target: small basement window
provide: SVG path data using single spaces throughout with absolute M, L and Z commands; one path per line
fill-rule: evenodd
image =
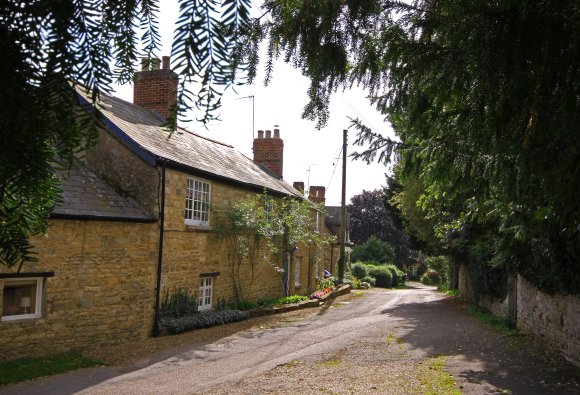
M 30 278 L 13 278 L 4 280 L 2 299 L 2 314 L 1 321 L 41 318 L 42 289 L 44 278 L 38 277 Z

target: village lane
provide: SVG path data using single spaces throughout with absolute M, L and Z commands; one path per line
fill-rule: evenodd
M 430 287 L 413 284 L 406 289 L 394 290 L 375 289 L 348 303 L 322 307 L 316 314 L 281 328 L 247 330 L 206 345 L 194 345 L 166 359 L 135 371 L 109 378 L 105 376 L 96 384 L 88 380 L 81 394 L 185 394 L 213 392 L 226 394 L 289 393 L 295 394 L 324 393 L 424 393 L 418 374 L 434 356 L 443 356 L 446 371 L 453 375 L 461 392 L 470 394 L 507 393 L 520 394 L 580 394 L 578 387 L 579 370 L 526 343 L 513 344 L 510 339 L 488 329 L 480 322 L 467 314 L 461 305 Z M 0 389 L 0 394 L 62 394 L 75 392 L 83 373 L 70 376 L 65 375 Z M 66 380 L 74 380 L 78 383 L 72 386 Z

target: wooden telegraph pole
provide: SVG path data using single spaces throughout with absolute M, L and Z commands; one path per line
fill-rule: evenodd
M 344 278 L 346 261 L 345 250 L 346 228 L 346 168 L 347 146 L 347 131 L 346 128 L 343 132 L 343 147 L 342 151 L 343 155 L 342 182 L 342 188 L 341 219 L 340 242 L 340 255 L 338 263 L 338 278 L 340 283 L 343 283 Z

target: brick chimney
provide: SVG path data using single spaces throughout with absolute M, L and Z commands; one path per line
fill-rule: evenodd
M 177 92 L 178 78 L 177 74 L 170 69 L 170 56 L 163 56 L 162 67 L 160 70 L 160 59 L 153 58 L 149 64 L 145 58 L 142 63 L 142 70 L 135 73 L 134 82 L 134 94 L 133 103 L 147 109 L 156 111 L 161 115 L 167 119 L 170 115 L 172 106 L 176 104 L 177 98 Z
M 308 199 L 314 203 L 318 204 L 326 202 L 325 201 L 325 187 L 323 186 L 310 186 L 309 189 L 309 195 Z
M 280 137 L 280 131 L 276 125 L 274 130 L 274 134 L 273 138 L 271 130 L 266 130 L 265 135 L 263 130 L 258 130 L 258 137 L 253 142 L 254 163 L 255 162 L 266 167 L 280 179 L 283 179 L 283 141 Z
M 293 185 L 294 188 L 299 191 L 304 195 L 305 187 L 305 186 L 304 182 L 300 182 L 302 181 L 298 182 L 294 182 Z

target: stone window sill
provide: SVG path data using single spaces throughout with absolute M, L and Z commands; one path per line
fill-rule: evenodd
M 186 223 L 186 230 L 191 231 L 212 231 L 213 229 L 211 226 L 207 225 L 187 225 Z

